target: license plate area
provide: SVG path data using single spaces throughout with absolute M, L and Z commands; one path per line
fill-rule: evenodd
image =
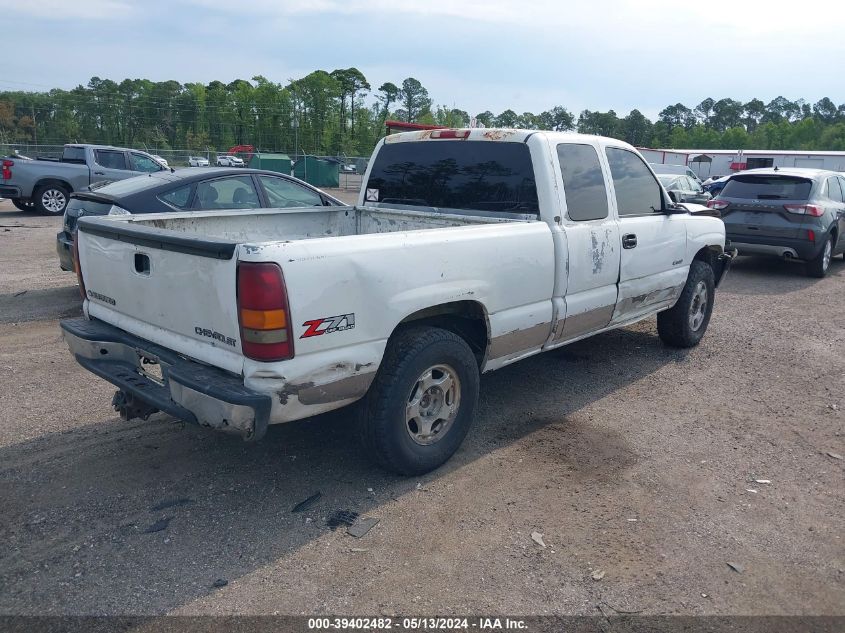
M 162 363 L 157 357 L 136 348 L 136 353 L 138 357 L 138 373 L 142 376 L 161 386 L 165 386 L 165 377 Z

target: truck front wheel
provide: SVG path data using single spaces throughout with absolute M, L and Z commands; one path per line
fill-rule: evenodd
M 657 314 L 658 333 L 664 343 L 676 347 L 688 348 L 698 344 L 706 331 L 712 313 L 715 290 L 713 269 L 706 263 L 700 260 L 693 260 L 687 281 L 675 306 Z
M 62 185 L 49 184 L 38 187 L 35 191 L 32 199 L 38 212 L 47 215 L 62 215 L 67 205 L 69 197 L 69 193 Z
M 472 423 L 479 392 L 479 369 L 474 355 L 465 341 L 450 331 L 435 327 L 417 326 L 401 330 L 390 341 L 377 376 L 365 400 L 365 408 L 361 420 L 361 437 L 365 449 L 374 460 L 386 469 L 402 475 L 418 475 L 431 471 L 446 462 L 460 446 Z

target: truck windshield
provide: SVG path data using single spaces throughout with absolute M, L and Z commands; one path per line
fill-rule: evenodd
M 523 143 L 457 140 L 453 141 L 402 142 L 383 145 L 377 154 L 365 191 L 365 203 L 395 204 L 523 214 L 540 214 L 533 168 L 528 147 Z

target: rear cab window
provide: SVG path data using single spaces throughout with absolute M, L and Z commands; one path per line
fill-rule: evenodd
M 502 213 L 539 215 L 539 206 L 533 166 L 528 146 L 524 143 L 479 141 L 447 140 L 443 141 L 400 142 L 383 145 L 377 154 L 365 190 L 365 205 L 405 205 Z
M 731 178 L 727 183 L 720 194 L 721 198 L 749 199 L 758 200 L 808 200 L 812 186 L 812 181 L 805 178 L 783 175 L 742 175 Z
M 557 146 L 557 150 L 569 218 L 574 221 L 584 221 L 608 218 L 608 206 L 606 185 L 596 149 L 592 145 L 562 143 Z
M 62 155 L 62 162 L 80 164 L 86 164 L 85 149 L 86 148 L 77 146 L 65 146 Z

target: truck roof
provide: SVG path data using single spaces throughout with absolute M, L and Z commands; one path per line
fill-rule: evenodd
M 147 150 L 142 150 L 109 145 L 94 144 L 82 143 L 70 143 L 65 145 L 65 147 L 90 148 L 93 149 L 105 149 L 121 151 L 133 151 L 140 152 L 151 155 Z
M 594 143 L 598 141 L 602 144 L 609 144 L 635 149 L 631 145 L 621 140 L 608 137 L 570 132 L 499 128 L 440 128 L 405 132 L 393 134 L 385 137 L 384 142 L 388 144 L 400 142 L 410 142 L 441 138 L 446 139 L 471 140 L 475 141 L 524 142 L 532 135 L 544 135 L 552 141 L 575 143 Z

